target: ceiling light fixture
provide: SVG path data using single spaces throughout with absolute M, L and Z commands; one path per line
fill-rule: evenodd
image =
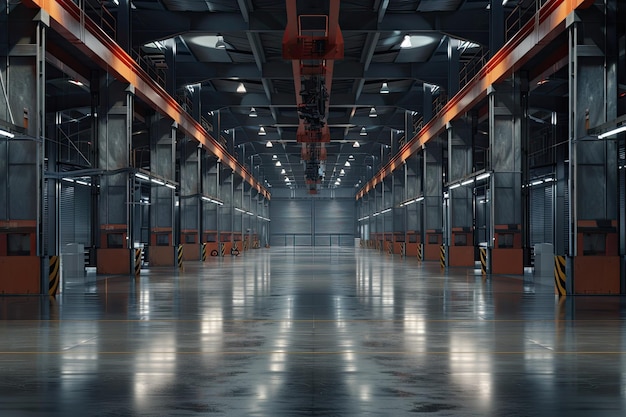
M 68 82 L 77 86 L 81 86 L 85 85 L 81 82 L 82 81 L 72 79 L 68 80 Z
M 349 167 L 351 166 L 350 162 L 348 161 L 346 161 L 344 165 L 344 166 Z
M 389 94 L 390 92 L 387 82 L 383 82 L 380 90 L 380 94 Z
M 236 90 L 237 93 L 246 93 L 247 91 L 245 85 L 241 82 L 240 82 Z
M 362 127 L 359 134 L 361 135 L 359 136 L 367 136 L 367 132 L 365 128 L 366 127 Z
M 283 166 L 282 165 L 280 161 L 276 161 L 275 166 L 279 167 Z
M 377 117 L 377 112 L 375 108 L 376 107 L 371 107 L 369 114 L 370 119 L 371 118 L 373 118 Z
M 273 146 L 273 145 L 271 141 L 267 141 L 266 145 L 264 145 L 268 148 L 274 147 Z
M 400 45 L 401 48 L 408 48 L 412 47 L 411 39 L 409 35 L 405 35 L 401 44 Z
M 266 135 L 266 131 L 263 126 L 260 126 L 258 133 L 259 136 L 264 136 Z M 267 142 L 271 145 L 267 145 L 266 143 L 266 147 L 272 147 L 271 142 L 269 141 Z
M 281 170 L 281 174 L 284 174 L 282 175 L 286 174 L 286 170 L 284 168 Z
M 272 156 L 272 160 L 277 160 L 277 155 L 275 154 L 273 155 Z
M 249 114 L 249 117 L 254 118 L 256 118 L 258 116 L 256 111 L 254 107 L 252 107 Z
M 226 44 L 224 41 L 223 36 L 219 35 L 217 37 L 217 41 L 215 45 L 215 48 L 218 49 L 226 49 Z
M 359 148 L 360 147 L 360 143 L 357 141 L 356 140 L 353 144 L 354 149 L 355 148 Z

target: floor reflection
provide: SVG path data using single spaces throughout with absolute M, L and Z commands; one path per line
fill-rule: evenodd
M 626 410 L 626 336 L 623 319 L 626 305 L 622 297 L 583 297 L 555 299 L 550 281 L 498 276 L 486 279 L 467 269 L 440 270 L 438 264 L 387 256 L 371 250 L 347 248 L 274 248 L 250 251 L 239 257 L 212 258 L 205 263 L 187 263 L 183 272 L 155 268 L 143 270 L 140 278 L 112 277 L 69 287 L 56 300 L 45 297 L 0 297 L 0 415 L 193 415 L 204 414 L 256 416 L 340 415 L 344 416 L 421 414 L 472 416 L 480 415 L 553 416 L 623 415 Z

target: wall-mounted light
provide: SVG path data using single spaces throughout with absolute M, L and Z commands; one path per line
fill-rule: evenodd
M 622 126 L 621 126 L 603 133 L 598 135 L 598 139 L 602 139 L 607 137 L 610 136 L 626 131 L 626 124 Z
M 14 138 L 15 135 L 12 133 L 8 131 L 0 129 L 0 135 L 12 139 L 10 138 Z

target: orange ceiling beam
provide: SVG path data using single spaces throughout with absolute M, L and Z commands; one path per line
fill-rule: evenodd
M 102 68 L 111 73 L 120 81 L 128 82 L 134 89 L 134 93 L 148 104 L 155 110 L 171 118 L 184 133 L 201 143 L 203 147 L 216 156 L 255 189 L 266 198 L 270 199 L 270 194 L 267 189 L 256 180 L 248 170 L 244 167 L 231 155 L 195 120 L 157 83 L 116 43 L 106 34 L 70 0 L 23 0 L 27 6 L 38 8 L 48 14 L 51 19 L 50 26 L 95 62 Z
M 435 117 L 431 120 L 409 141 L 398 152 L 367 184 L 356 193 L 356 200 L 360 199 L 379 184 L 396 169 L 400 167 L 411 156 L 417 152 L 429 141 L 441 133 L 448 123 L 462 115 L 487 96 L 488 87 L 501 81 L 523 66 L 530 59 L 538 54 L 546 43 L 553 40 L 565 30 L 565 20 L 574 11 L 591 5 L 594 0 L 551 0 L 540 9 L 536 17 L 525 24 L 520 31 L 493 56 L 475 77 L 454 96 L 449 101 Z

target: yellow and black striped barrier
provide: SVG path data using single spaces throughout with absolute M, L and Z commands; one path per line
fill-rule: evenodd
M 479 254 L 481 266 L 481 271 L 482 275 L 486 275 L 487 273 L 487 264 L 486 257 L 487 249 L 485 248 L 479 248 Z
M 206 261 L 207 255 L 207 245 L 206 243 L 202 243 L 201 248 L 201 259 L 203 262 Z
M 400 253 L 402 257 L 405 257 L 406 255 L 406 245 L 403 241 L 400 245 Z
M 565 256 L 557 255 L 555 258 L 554 270 L 555 286 L 555 294 L 562 296 L 566 296 L 566 267 Z
M 225 243 L 221 242 L 219 244 L 219 255 L 222 257 L 226 256 L 225 255 Z
M 389 255 L 393 255 L 393 242 L 387 242 L 387 252 Z
M 184 248 L 182 244 L 179 244 L 177 248 L 177 260 L 178 268 L 181 269 L 183 268 L 183 250 Z
M 60 260 L 59 256 L 50 256 L 49 261 L 49 282 L 48 295 L 54 297 L 55 297 L 58 291 L 60 279 Z
M 243 250 L 246 251 L 248 250 L 248 244 L 249 246 L 248 240 L 244 240 L 243 243 Z
M 440 247 L 440 267 L 443 269 L 445 269 L 446 265 L 446 259 L 445 261 L 446 253 L 445 247 L 446 246 L 442 245 Z
M 421 243 L 419 243 L 418 246 L 417 255 L 418 261 L 420 264 L 423 260 L 423 244 Z
M 142 250 L 141 248 L 137 248 L 134 252 L 134 274 L 137 279 L 140 275 L 141 269 L 141 262 Z

